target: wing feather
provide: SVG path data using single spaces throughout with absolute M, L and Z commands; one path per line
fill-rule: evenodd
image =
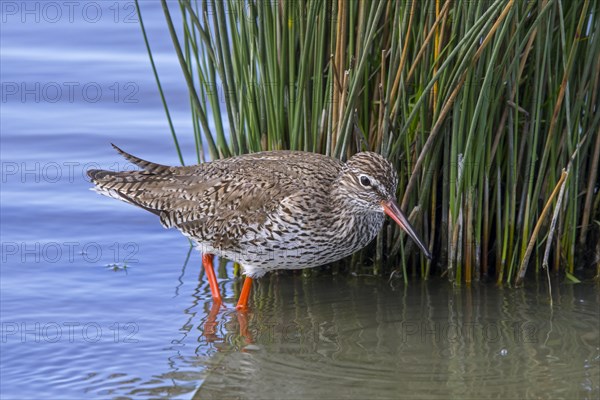
M 159 216 L 162 225 L 168 228 L 175 227 L 199 242 L 210 243 L 216 248 L 239 249 L 239 241 L 246 234 L 245 230 L 262 225 L 289 199 L 300 194 L 305 195 L 310 190 L 317 175 L 321 184 L 330 184 L 337 176 L 341 164 L 337 161 L 317 154 L 293 152 L 270 152 L 258 153 L 191 166 L 173 167 L 152 163 L 129 154 L 114 146 L 119 153 L 143 170 L 117 172 L 101 170 L 89 170 L 88 174 L 99 193 L 133 204 Z M 317 157 L 319 162 L 307 163 L 306 157 Z

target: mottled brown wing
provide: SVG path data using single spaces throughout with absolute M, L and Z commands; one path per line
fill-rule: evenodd
M 238 248 L 238 242 L 249 226 L 263 225 L 278 208 L 283 200 L 300 192 L 311 191 L 314 177 L 318 174 L 320 184 L 332 183 L 336 176 L 340 165 L 337 161 L 324 157 L 330 162 L 323 164 L 321 156 L 310 153 L 284 152 L 264 152 L 187 167 L 172 167 L 156 164 L 143 160 L 117 149 L 126 159 L 145 169 L 141 171 L 119 172 L 92 170 L 87 173 L 96 185 L 96 190 L 102 194 L 122 200 L 157 214 L 165 227 L 176 227 L 184 233 L 200 242 L 210 243 L 215 247 L 234 250 Z M 319 163 L 307 161 L 307 154 L 319 158 Z

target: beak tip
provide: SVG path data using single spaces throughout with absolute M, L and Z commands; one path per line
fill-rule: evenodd
M 381 204 L 383 209 L 385 213 L 389 216 L 411 237 L 417 245 L 422 251 L 426 258 L 431 261 L 433 258 L 427 247 L 418 236 L 408 220 L 394 200 L 390 200 L 386 201 L 382 201 Z

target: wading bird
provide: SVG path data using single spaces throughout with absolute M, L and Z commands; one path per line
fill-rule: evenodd
M 354 155 L 345 163 L 330 157 L 314 153 L 294 151 L 269 151 L 244 155 L 191 166 L 167 166 L 145 161 L 112 146 L 129 161 L 137 165 L 142 170 L 117 172 L 102 170 L 89 170 L 88 174 L 99 193 L 130 203 L 158 215 L 163 226 L 176 228 L 195 243 L 201 252 L 213 299 L 220 304 L 221 297 L 213 267 L 213 256 L 217 255 L 241 264 L 246 276 L 237 307 L 246 310 L 252 281 L 273 270 L 311 268 L 339 260 L 361 249 L 373 240 L 382 227 L 386 213 L 411 237 L 430 260 L 431 255 L 397 204 L 395 198 L 398 179 L 392 164 L 379 154 L 371 152 L 361 152 Z

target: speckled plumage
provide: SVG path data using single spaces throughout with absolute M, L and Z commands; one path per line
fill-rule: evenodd
M 260 152 L 191 166 L 173 167 L 156 164 L 140 159 L 115 147 L 125 158 L 140 167 L 140 171 L 115 172 L 91 169 L 88 174 L 100 193 L 138 206 L 158 215 L 164 227 L 174 227 L 196 242 L 203 253 L 215 254 L 240 263 L 248 276 L 256 278 L 271 270 L 308 268 L 336 261 L 357 251 L 370 242 L 382 227 L 385 217 L 381 201 L 394 200 L 397 184 L 397 175 L 391 164 L 377 153 L 364 152 L 356 154 L 345 163 L 326 156 L 314 153 L 287 151 Z

